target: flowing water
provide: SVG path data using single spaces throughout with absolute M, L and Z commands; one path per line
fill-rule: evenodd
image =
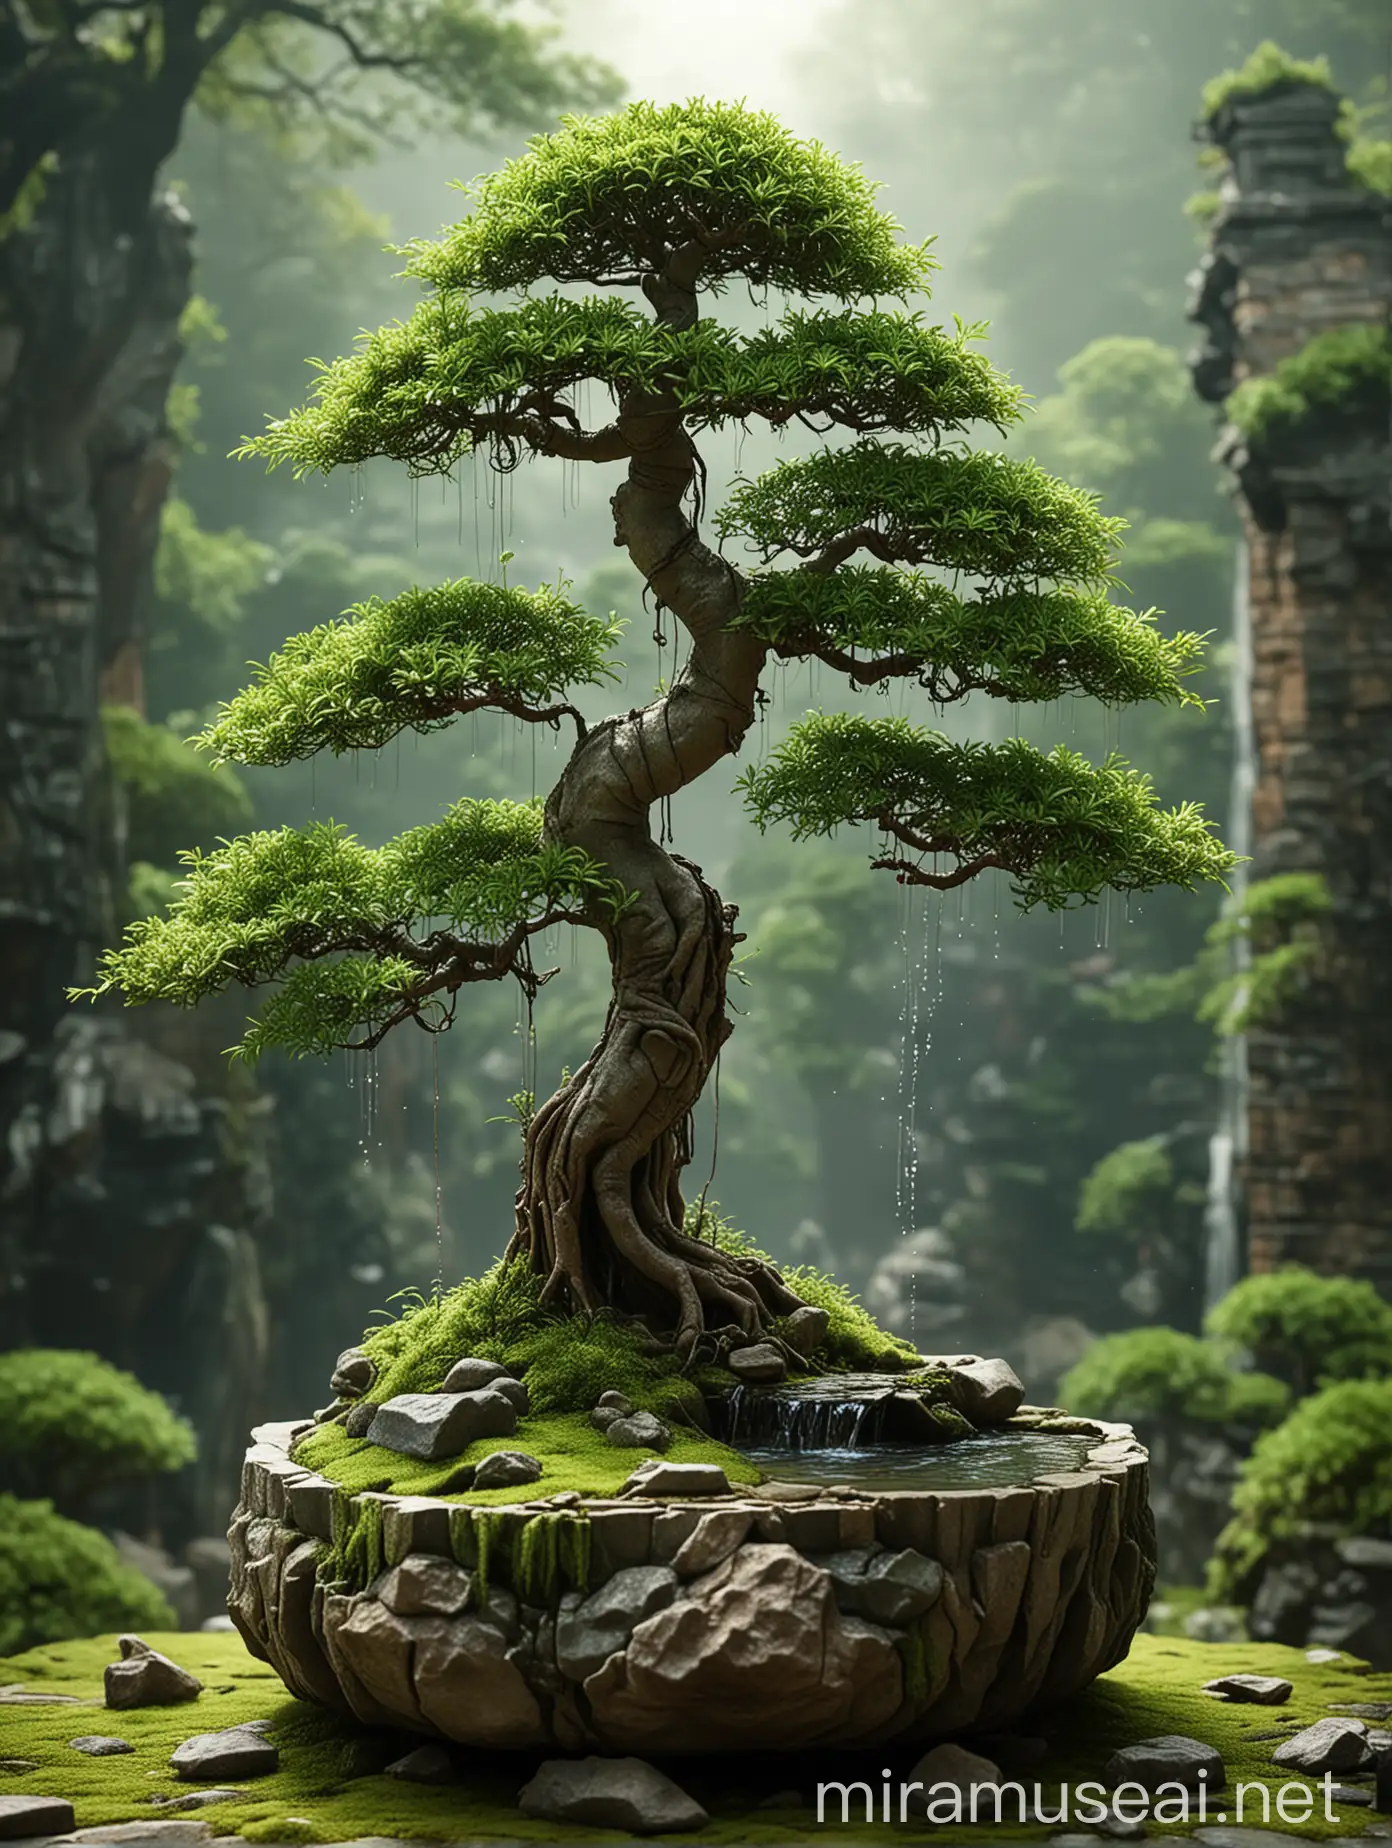
M 742 1446 L 743 1452 L 770 1480 L 814 1484 L 841 1484 L 868 1491 L 1028 1486 L 1045 1476 L 1076 1469 L 1082 1464 L 1093 1440 L 1078 1435 L 1051 1433 L 1007 1433 L 966 1439 L 941 1446 L 850 1444 L 814 1449 L 787 1450 L 774 1445 Z

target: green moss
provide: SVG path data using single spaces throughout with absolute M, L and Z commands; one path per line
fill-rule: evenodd
M 249 825 L 253 817 L 251 801 L 232 771 L 211 765 L 169 727 L 149 723 L 128 707 L 108 706 L 102 712 L 106 749 L 113 773 L 125 797 L 127 813 L 127 849 L 131 858 L 162 866 L 175 866 L 185 848 L 204 846 Z
M 124 1563 L 109 1540 L 98 1531 L 57 1515 L 49 1501 L 22 1501 L 0 1493 L 0 1651 L 11 1652 L 84 1635 L 96 1629 L 164 1627 L 174 1620 L 166 1599 L 150 1581 Z
M 1241 67 L 1228 69 L 1206 83 L 1201 94 L 1204 120 L 1212 120 L 1226 103 L 1239 97 L 1253 97 L 1287 85 L 1306 85 L 1330 90 L 1333 86 L 1328 59 L 1322 56 L 1308 62 L 1293 58 L 1272 40 L 1261 43 Z
M 94 1354 L 74 1350 L 27 1348 L 0 1355 L 0 1487 L 24 1494 L 47 1493 L 62 1506 L 78 1505 L 97 1488 L 181 1467 L 196 1456 L 194 1433 L 159 1394 L 145 1389 L 133 1375 L 113 1367 Z
M 1318 1383 L 1392 1375 L 1392 1308 L 1370 1283 L 1349 1277 L 1327 1277 L 1292 1264 L 1270 1274 L 1246 1277 L 1210 1313 L 1206 1326 L 1211 1336 L 1249 1351 L 1259 1367 L 1287 1382 L 1299 1394 L 1309 1393 Z
M 1121 1144 L 1102 1158 L 1082 1181 L 1075 1225 L 1079 1231 L 1116 1236 L 1142 1236 L 1163 1217 L 1173 1202 L 1175 1183 L 1173 1161 L 1162 1141 L 1154 1138 Z
M 1234 1516 L 1219 1542 L 1212 1569 L 1212 1590 L 1239 1603 L 1270 1548 L 1297 1534 L 1308 1523 L 1329 1523 L 1349 1534 L 1387 1531 L 1392 1521 L 1392 1451 L 1387 1438 L 1392 1426 L 1392 1379 L 1335 1383 L 1299 1403 L 1284 1422 L 1261 1438 L 1244 1464 L 1233 1500 Z
M 1317 410 L 1344 408 L 1353 400 L 1377 393 L 1384 397 L 1392 380 L 1392 338 L 1384 326 L 1362 323 L 1333 328 L 1313 337 L 1299 352 L 1279 362 L 1270 374 L 1243 381 L 1225 402 L 1226 417 L 1251 440 L 1260 440 L 1290 429 Z
M 80 1828 L 162 1815 L 152 1797 L 187 1794 L 166 1763 L 175 1745 L 192 1733 L 264 1718 L 272 1723 L 280 1753 L 279 1771 L 240 1787 L 237 1799 L 205 1812 L 216 1830 L 253 1841 L 342 1841 L 376 1835 L 410 1839 L 576 1843 L 612 1841 L 612 1832 L 529 1821 L 515 1809 L 516 1793 L 535 1768 L 535 1755 L 461 1754 L 461 1782 L 451 1786 L 408 1785 L 382 1776 L 383 1766 L 410 1746 L 400 1735 L 377 1734 L 288 1698 L 272 1670 L 249 1657 L 236 1636 L 149 1634 L 146 1639 L 201 1677 L 206 1690 L 192 1707 L 113 1712 L 56 1706 L 6 1708 L 5 1753 L 37 1760 L 38 1770 L 4 1780 L 5 1791 L 71 1798 Z M 1271 1764 L 1270 1715 L 1262 1709 L 1214 1702 L 1200 1690 L 1215 1671 L 1213 1647 L 1181 1639 L 1141 1636 L 1124 1662 L 1075 1701 L 1042 1712 L 1029 1723 L 1050 1745 L 1039 1778 L 1050 1798 L 1057 1781 L 1094 1779 L 1112 1750 L 1144 1738 L 1174 1732 L 1211 1742 L 1225 1757 L 1229 1794 L 1239 1782 L 1274 1792 L 1290 1775 Z M 861 1759 L 826 1752 L 681 1761 L 668 1769 L 711 1810 L 712 1823 L 686 1840 L 742 1848 L 776 1848 L 809 1840 L 809 1812 L 762 1808 L 770 1792 L 792 1787 L 811 1799 L 819 1781 L 865 1775 L 867 1763 L 905 1777 L 921 1751 L 902 1744 Z M 1311 1665 L 1301 1650 L 1241 1643 L 1224 1646 L 1223 1671 L 1284 1675 L 1296 1689 L 1281 1718 L 1305 1725 L 1326 1716 L 1332 1702 L 1392 1700 L 1392 1676 L 1359 1673 L 1357 1664 Z M 102 1669 L 117 1653 L 110 1635 L 0 1660 L 0 1681 L 30 1684 L 37 1690 L 99 1701 Z M 90 1760 L 67 1745 L 75 1733 L 97 1729 L 131 1742 L 130 1755 Z M 814 1829 L 828 1843 L 905 1840 L 904 1831 L 860 1822 L 844 1829 L 834 1820 Z M 1366 1812 L 1344 1810 L 1335 1823 L 1323 1822 L 1320 1803 L 1310 1824 L 1279 1826 L 1309 1839 L 1357 1833 Z M 1054 1831 L 1009 1826 L 959 1832 L 981 1840 L 1043 1838 Z M 1261 1821 L 1261 1795 L 1248 1791 L 1245 1821 Z
M 1265 1374 L 1234 1372 L 1220 1347 L 1172 1328 L 1157 1325 L 1106 1336 L 1096 1342 L 1060 1384 L 1060 1399 L 1071 1412 L 1132 1422 L 1173 1416 L 1205 1423 L 1250 1423 L 1269 1426 L 1281 1418 L 1289 1407 L 1290 1393 L 1283 1383 Z

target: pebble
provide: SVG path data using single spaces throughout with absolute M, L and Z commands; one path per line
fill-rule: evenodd
M 445 1377 L 441 1391 L 453 1394 L 477 1390 L 505 1380 L 516 1380 L 504 1365 L 478 1357 L 464 1357 L 455 1362 Z
M 729 1482 L 723 1469 L 713 1464 L 691 1463 L 683 1464 L 657 1459 L 649 1459 L 631 1474 L 622 1487 L 620 1493 L 648 1495 L 656 1497 L 689 1497 L 731 1494 Z
M 1119 1749 L 1107 1762 L 1102 1774 L 1103 1783 L 1113 1789 L 1122 1783 L 1135 1783 L 1152 1792 L 1165 1783 L 1178 1784 L 1191 1791 L 1222 1789 L 1226 1778 L 1224 1763 L 1218 1751 L 1207 1743 L 1182 1735 L 1162 1735 Z
M 646 1411 L 638 1411 L 626 1416 L 620 1416 L 607 1425 L 605 1432 L 608 1443 L 617 1447 L 653 1449 L 664 1450 L 671 1442 L 671 1431 L 653 1414 Z
M 169 1762 L 180 1779 L 187 1781 L 248 1778 L 275 1772 L 279 1763 L 278 1750 L 259 1730 L 244 1726 L 194 1736 L 182 1742 L 171 1755 Z
M 787 1364 L 782 1354 L 770 1343 L 760 1342 L 732 1351 L 727 1357 L 726 1366 L 739 1380 L 749 1383 L 768 1384 L 780 1382 L 787 1377 Z
M 476 1467 L 472 1486 L 476 1491 L 524 1485 L 540 1480 L 543 1472 L 540 1460 L 526 1453 L 517 1451 L 497 1451 L 487 1456 Z
M 1289 1699 L 1293 1691 L 1293 1684 L 1283 1678 L 1241 1673 L 1218 1678 L 1204 1684 L 1203 1691 L 1234 1703 L 1248 1703 L 1271 1706 L 1283 1704 Z
M 1352 1718 L 1330 1717 L 1321 1720 L 1295 1734 L 1276 1749 L 1271 1761 L 1282 1768 L 1317 1773 L 1359 1770 L 1369 1757 L 1366 1722 Z
M 578 1823 L 601 1828 L 621 1829 L 640 1835 L 701 1829 L 709 1819 L 706 1811 L 673 1781 L 641 1759 L 588 1757 L 580 1760 L 551 1760 L 544 1763 L 518 1796 L 519 1809 L 528 1817 L 551 1822 Z
M 455 1782 L 455 1770 L 453 1760 L 444 1748 L 435 1744 L 423 1744 L 386 1766 L 385 1774 L 401 1781 L 435 1785 Z
M 106 1667 L 104 1676 L 105 1704 L 109 1709 L 126 1710 L 150 1706 L 177 1704 L 196 1699 L 202 1691 L 202 1682 L 162 1654 L 152 1649 L 138 1636 L 127 1634 L 117 1638 L 122 1660 Z
M 134 1746 L 124 1739 L 99 1735 L 85 1735 L 69 1740 L 70 1747 L 93 1757 L 100 1757 L 129 1754 L 134 1752 Z

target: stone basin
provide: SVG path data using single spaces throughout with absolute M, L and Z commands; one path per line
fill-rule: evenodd
M 343 1491 L 292 1462 L 291 1445 L 308 1423 L 260 1426 L 244 1465 L 241 1502 L 232 1520 L 230 1614 L 252 1652 L 273 1666 L 292 1693 L 363 1721 L 480 1747 L 615 1753 L 693 1753 L 922 1742 L 1006 1726 L 1071 1696 L 1126 1655 L 1154 1580 L 1154 1532 L 1147 1500 L 1147 1456 L 1128 1427 L 1024 1408 L 1000 1427 L 1001 1440 L 1065 1439 L 1064 1464 L 1025 1483 L 977 1481 L 953 1488 L 905 1474 L 904 1486 L 861 1490 L 855 1483 L 777 1480 L 700 1500 L 555 1498 L 487 1509 L 459 1501 Z M 320 1574 L 333 1540 L 358 1562 L 353 1579 L 335 1581 Z M 934 1451 L 933 1466 L 965 1445 Z

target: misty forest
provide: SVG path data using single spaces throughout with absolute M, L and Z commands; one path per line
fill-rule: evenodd
M 1348 1837 L 1391 1809 L 1392 1380 L 1392 28 L 1377 0 L 766 0 L 708 5 L 695 38 L 633 0 L 0 0 L 0 1681 L 26 1731 L 1 1747 L 0 1835 L 153 1818 L 151 1777 L 228 1785 L 215 1829 L 266 1841 L 735 1829 L 720 1840 L 806 1840 L 818 1749 L 956 1779 L 1046 1762 L 1048 1779 L 1179 1776 L 1339 1775 Z M 42 1701 L 102 1694 L 128 1743 L 83 1742 Z M 1250 1702 L 1341 1736 L 1291 1753 L 1252 1738 Z

